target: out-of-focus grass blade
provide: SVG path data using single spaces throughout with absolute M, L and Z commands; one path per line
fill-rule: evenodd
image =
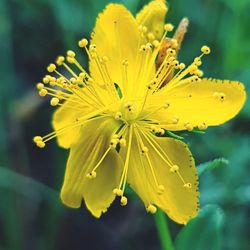
M 60 204 L 58 200 L 59 195 L 58 192 L 47 186 L 30 178 L 17 173 L 9 169 L 2 167 L 0 167 L 0 189 L 8 189 L 16 192 L 19 194 L 23 195 L 32 200 L 38 202 L 45 200 L 51 203 L 51 202 Z
M 175 246 L 175 250 L 191 250 L 189 249 L 196 250 L 220 250 L 221 248 L 222 231 L 224 219 L 224 214 L 221 208 L 215 205 L 208 205 L 201 209 L 201 210 L 196 218 L 192 220 L 181 230 L 176 239 Z
M 222 166 L 226 166 L 230 163 L 229 162 L 227 159 L 223 158 L 217 158 L 219 159 L 215 159 L 212 161 L 208 161 L 210 162 L 203 163 L 197 166 L 198 171 L 198 175 L 201 176 L 202 174 L 208 170 L 211 170 Z

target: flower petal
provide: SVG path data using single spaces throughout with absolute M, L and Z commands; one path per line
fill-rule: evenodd
M 67 165 L 63 186 L 61 192 L 61 199 L 64 204 L 70 207 L 75 208 L 79 208 L 83 197 L 87 207 L 94 216 L 99 218 L 103 212 L 107 210 L 107 209 L 113 201 L 115 197 L 112 191 L 117 186 L 120 179 L 122 162 L 119 157 L 118 153 L 114 150 L 110 150 L 96 171 L 96 178 L 90 179 L 85 176 L 90 173 L 100 160 L 109 147 L 111 135 L 119 128 L 119 124 L 111 119 L 105 118 L 100 121 L 91 121 L 82 128 L 79 142 L 73 145 L 71 149 Z
M 132 15 L 126 8 L 121 5 L 117 4 L 109 4 L 104 11 L 98 17 L 94 31 L 92 35 L 91 44 L 96 44 L 97 52 L 99 57 L 106 56 L 108 57 L 108 61 L 106 63 L 109 74 L 113 82 L 117 83 L 121 88 L 124 83 L 123 72 L 124 70 L 122 64 L 122 60 L 128 60 L 128 75 L 129 83 L 135 77 L 135 73 L 137 62 L 135 59 L 137 54 L 139 51 L 139 33 L 137 24 L 134 17 Z M 90 71 L 92 76 L 96 81 L 100 82 L 104 82 L 96 62 L 93 58 L 90 62 Z
M 142 25 L 147 27 L 148 33 L 152 33 L 156 39 L 160 40 L 162 38 L 164 27 L 164 22 L 166 14 L 168 9 L 166 5 L 166 1 L 164 0 L 156 0 L 152 1 L 147 5 L 137 14 L 136 18 L 138 25 Z
M 77 119 L 85 114 L 90 113 L 94 109 L 88 105 L 84 105 L 84 102 L 80 105 L 73 102 L 73 104 L 68 100 L 60 107 L 54 112 L 52 122 L 53 127 L 55 131 L 58 131 L 70 125 L 75 123 Z M 80 125 L 79 127 L 75 127 L 70 129 L 64 133 L 57 135 L 57 139 L 59 146 L 67 149 L 68 148 L 75 142 L 76 142 L 79 137 L 80 129 Z M 74 108 L 71 107 L 74 105 Z
M 223 123 L 234 117 L 241 109 L 246 99 L 246 94 L 244 89 L 244 85 L 238 82 L 223 80 L 225 81 L 220 80 L 202 79 L 201 81 L 189 84 L 186 84 L 181 87 L 176 87 L 170 90 L 171 86 L 166 85 L 165 94 L 155 99 L 159 102 L 160 98 L 163 100 L 168 101 L 170 105 L 168 109 L 159 111 L 154 117 L 154 119 L 158 119 L 161 124 L 167 124 L 164 128 L 171 130 L 185 130 L 186 128 L 185 124 L 189 123 L 193 127 L 198 127 L 202 124 L 206 124 L 208 126 L 215 126 Z M 174 117 L 178 119 L 178 124 L 168 124 Z
M 197 174 L 193 158 L 186 144 L 177 140 L 170 138 L 160 138 L 148 134 L 142 138 L 144 145 L 149 149 L 148 156 L 153 168 L 157 180 L 159 184 L 164 186 L 164 191 L 161 195 L 157 193 L 157 187 L 152 174 L 149 163 L 145 155 L 135 153 L 131 155 L 131 163 L 128 175 L 128 181 L 143 201 L 146 207 L 150 204 L 154 204 L 159 207 L 168 214 L 169 217 L 178 223 L 183 224 L 187 223 L 188 220 L 196 216 L 198 209 L 198 198 L 199 194 L 197 188 L 198 185 Z M 172 164 L 179 166 L 179 173 L 186 183 L 191 183 L 192 187 L 188 189 L 184 188 L 183 180 L 177 174 L 170 171 L 171 164 L 166 163 L 160 155 L 160 154 L 166 159 L 168 158 Z M 134 143 L 133 148 L 133 152 L 138 152 L 138 146 Z M 160 153 L 159 155 L 155 149 L 156 148 Z

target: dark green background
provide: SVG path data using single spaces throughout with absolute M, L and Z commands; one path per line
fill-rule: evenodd
M 32 136 L 51 131 L 51 118 L 53 110 L 46 100 L 39 97 L 34 86 L 43 76 L 47 65 L 68 49 L 75 49 L 78 39 L 89 36 L 95 22 L 95 17 L 109 1 L 105 0 L 0 0 L 0 250 L 89 249 L 120 249 L 153 250 L 161 248 L 154 222 L 154 217 L 147 214 L 141 202 L 132 196 L 128 205 L 124 209 L 116 202 L 101 220 L 94 219 L 85 209 L 73 210 L 66 208 L 59 202 L 58 194 L 62 181 L 68 152 L 57 147 L 56 142 L 49 143 L 44 150 L 37 149 L 32 142 Z M 198 164 L 220 157 L 229 159 L 229 165 L 204 173 L 200 180 L 202 208 L 207 204 L 217 204 L 208 210 L 204 209 L 205 217 L 199 218 L 184 230 L 173 222 L 169 222 L 172 235 L 175 241 L 177 234 L 176 248 L 182 250 L 197 249 L 209 249 L 245 250 L 250 249 L 250 153 L 250 104 L 248 101 L 237 118 L 220 127 L 209 128 L 205 135 L 190 134 L 184 139 L 188 142 Z M 249 90 L 250 68 L 250 0 L 171 0 L 167 21 L 176 24 L 185 16 L 190 18 L 190 27 L 180 56 L 186 64 L 199 54 L 199 49 L 204 43 L 212 47 L 212 53 L 204 61 L 203 68 L 205 76 L 242 81 Z M 134 14 L 148 1 L 143 0 L 121 0 Z M 86 65 L 86 58 L 82 60 Z

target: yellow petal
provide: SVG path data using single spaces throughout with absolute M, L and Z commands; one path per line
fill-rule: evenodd
M 100 14 L 98 18 L 92 35 L 91 44 L 95 44 L 97 49 L 98 56 L 101 58 L 104 56 L 108 57 L 107 66 L 108 72 L 113 82 L 118 84 L 122 89 L 124 84 L 124 79 L 123 74 L 124 68 L 122 65 L 123 60 L 128 60 L 128 73 L 127 77 L 129 80 L 129 82 L 133 82 L 132 80 L 135 76 L 136 66 L 137 61 L 135 60 L 136 56 L 139 51 L 139 33 L 137 24 L 135 19 L 127 9 L 121 5 L 115 4 L 109 4 L 106 8 L 103 13 Z M 90 61 L 90 71 L 93 78 L 97 81 L 103 83 L 104 81 L 102 77 L 97 64 L 94 59 Z
M 246 99 L 246 94 L 244 89 L 244 85 L 238 82 L 223 80 L 225 81 L 220 80 L 202 79 L 201 81 L 185 85 L 171 89 L 168 89 L 168 84 L 166 87 L 165 94 L 161 95 L 162 101 L 167 100 L 170 105 L 168 109 L 159 111 L 154 117 L 155 119 L 159 119 L 160 123 L 167 124 L 164 128 L 171 130 L 186 130 L 186 124 L 188 124 L 192 127 L 198 127 L 205 123 L 208 126 L 215 126 L 223 123 L 234 117 L 241 109 Z M 178 122 L 177 124 L 169 124 L 170 120 L 177 118 Z M 157 100 L 159 103 L 159 96 Z
M 83 116 L 88 113 L 90 113 L 93 109 L 92 107 L 82 104 L 82 105 L 70 102 L 71 101 L 66 101 L 65 103 L 54 112 L 53 117 L 52 123 L 54 130 L 59 130 L 72 124 L 76 122 L 76 119 Z M 64 133 L 60 134 L 57 137 L 58 145 L 64 148 L 68 148 L 75 142 L 76 142 L 79 137 L 79 133 L 80 127 L 76 127 L 70 128 Z M 74 106 L 74 108 L 71 107 Z
M 120 124 L 111 119 L 105 118 L 102 121 L 92 121 L 85 125 L 81 130 L 81 136 L 77 144 L 74 144 L 71 148 L 70 155 L 67 164 L 63 186 L 61 192 L 61 199 L 64 204 L 70 207 L 75 208 L 80 207 L 83 197 L 87 207 L 95 217 L 100 217 L 102 213 L 107 210 L 107 209 L 113 201 L 115 197 L 112 191 L 117 186 L 120 179 L 122 163 L 117 152 L 112 149 L 106 154 L 106 156 L 99 166 L 96 171 L 96 177 L 92 179 L 87 178 L 87 174 L 91 172 L 98 163 L 109 147 L 111 135 L 118 129 L 119 125 Z
M 161 195 L 157 193 L 158 190 L 153 177 L 152 171 L 147 157 L 138 152 L 138 147 L 135 142 L 133 145 L 133 152 L 137 152 L 131 155 L 131 162 L 128 175 L 128 181 L 143 201 L 146 207 L 150 204 L 153 204 L 159 207 L 168 214 L 169 217 L 178 223 L 183 224 L 187 223 L 188 220 L 196 216 L 198 209 L 198 198 L 199 194 L 197 188 L 198 185 L 197 174 L 193 158 L 187 146 L 183 142 L 170 138 L 161 138 L 151 135 L 150 143 L 146 138 L 142 136 L 143 142 L 148 149 L 148 156 L 152 165 L 158 184 L 164 186 L 164 191 Z M 174 165 L 178 165 L 181 177 L 179 177 L 177 173 L 172 173 L 169 168 Z M 184 187 L 184 183 L 191 183 L 192 187 L 188 189 Z M 171 162 L 171 164 L 166 163 L 163 158 L 167 159 L 167 156 Z M 156 148 L 159 153 L 154 149 Z
M 164 26 L 164 22 L 166 14 L 168 9 L 166 5 L 166 1 L 162 0 L 154 0 L 147 5 L 137 14 L 136 18 L 138 25 L 142 25 L 147 27 L 148 33 L 151 33 L 156 37 L 154 38 L 159 40 L 162 38 Z

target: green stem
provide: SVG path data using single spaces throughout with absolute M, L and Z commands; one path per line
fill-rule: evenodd
M 154 219 L 155 217 L 155 222 L 158 233 L 158 234 L 162 247 L 163 250 L 174 250 L 174 247 L 171 239 L 170 232 L 168 226 L 167 220 L 164 213 L 159 209 L 158 208 L 157 214 L 156 212 Z

